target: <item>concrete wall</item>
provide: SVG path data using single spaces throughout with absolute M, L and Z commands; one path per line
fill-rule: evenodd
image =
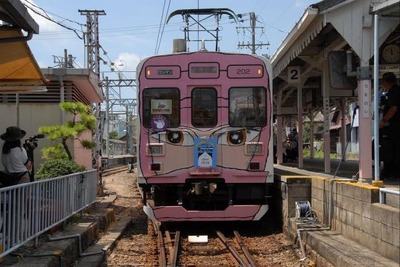
M 396 262 L 400 263 L 400 213 L 399 208 L 392 207 L 388 205 L 379 203 L 379 188 L 366 184 L 361 183 L 335 182 L 333 185 L 333 205 L 332 230 L 336 231 L 348 238 L 370 249 L 375 251 L 381 255 Z M 323 223 L 329 225 L 328 216 L 330 196 L 330 179 L 313 177 L 285 176 L 280 177 L 282 195 L 283 231 L 293 238 L 293 225 L 290 225 L 290 218 L 295 218 L 294 206 L 296 201 L 302 201 L 306 200 L 310 201 L 312 209 L 317 215 L 318 219 Z
M 39 127 L 44 126 L 56 125 L 61 123 L 61 111 L 58 104 L 51 103 L 47 104 L 45 103 L 33 104 L 21 103 L 18 110 L 15 104 L 0 104 L 0 114 L 2 114 L 0 121 L 0 134 L 5 132 L 8 126 L 17 126 L 18 120 L 17 118 L 19 117 L 19 127 L 27 132 L 26 136 L 22 140 L 22 142 L 29 137 L 39 133 L 38 131 Z M 77 163 L 91 169 L 92 163 L 92 159 L 91 150 L 83 149 L 77 140 L 71 148 L 71 151 L 74 155 Z M 38 145 L 34 152 L 35 170 L 36 172 L 43 161 L 41 158 L 41 148 L 54 144 L 45 138 L 39 140 Z M 85 138 L 91 139 L 91 132 L 85 133 Z M 0 149 L 3 144 L 2 140 L 0 140 Z M 4 169 L 3 168 L 0 162 L 0 169 Z M 19 116 L 17 116 L 18 112 Z

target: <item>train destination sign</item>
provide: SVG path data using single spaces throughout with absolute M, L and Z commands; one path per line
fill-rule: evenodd
M 211 62 L 203 63 L 196 62 L 194 63 L 190 63 L 189 66 L 189 77 L 192 78 L 218 78 L 219 76 L 219 65 L 220 64 Z
M 147 66 L 145 74 L 147 79 L 179 79 L 180 77 L 181 70 L 179 66 Z

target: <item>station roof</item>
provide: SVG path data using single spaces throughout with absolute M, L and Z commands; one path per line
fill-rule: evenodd
M 96 103 L 101 103 L 104 98 L 103 93 L 99 84 L 99 79 L 98 75 L 89 69 L 67 68 L 42 68 L 41 71 L 49 81 L 49 87 L 54 86 L 60 89 L 60 76 L 63 82 L 70 82 L 77 92 L 76 96 L 80 96 L 78 100 L 82 102 L 87 104 Z
M 33 34 L 39 32 L 39 26 L 28 13 L 26 9 L 20 1 L 12 0 L 1 0 L 0 3 L 0 33 L 0 93 L 23 93 L 47 91 L 44 85 L 46 81 L 26 41 L 31 39 Z
M 274 54 L 271 59 L 273 70 L 273 85 L 275 98 L 278 91 L 282 91 L 282 114 L 293 115 L 297 114 L 296 105 L 297 107 L 297 84 L 291 83 L 289 77 L 289 68 L 294 67 L 299 67 L 301 71 L 301 80 L 303 91 L 303 103 L 304 107 L 310 106 L 311 92 L 313 100 L 312 106 L 321 109 L 322 105 L 321 87 L 324 62 L 330 51 L 350 50 L 367 62 L 372 59 L 373 54 L 372 43 L 368 46 L 359 43 L 361 39 L 361 30 L 353 31 L 349 25 L 363 27 L 369 27 L 368 18 L 363 21 L 363 8 L 369 8 L 369 14 L 376 13 L 383 17 L 400 17 L 400 0 L 372 0 L 368 1 L 348 0 L 323 0 L 308 7 Z M 393 25 L 386 26 L 379 37 L 380 45 L 387 39 L 396 39 L 394 35 L 400 34 L 400 25 L 392 20 Z M 330 98 L 356 97 L 355 90 L 331 88 Z

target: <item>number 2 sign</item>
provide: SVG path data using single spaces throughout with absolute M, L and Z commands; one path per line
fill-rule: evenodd
M 300 79 L 300 67 L 298 66 L 288 66 L 288 83 L 298 83 Z

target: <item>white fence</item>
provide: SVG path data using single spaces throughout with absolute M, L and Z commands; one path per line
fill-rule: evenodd
M 97 170 L 90 170 L 84 172 L 23 184 L 8 187 L 4 188 L 0 188 L 0 258 L 10 253 L 29 241 L 35 238 L 60 223 L 66 220 L 71 216 L 87 207 L 96 201 L 97 185 Z

